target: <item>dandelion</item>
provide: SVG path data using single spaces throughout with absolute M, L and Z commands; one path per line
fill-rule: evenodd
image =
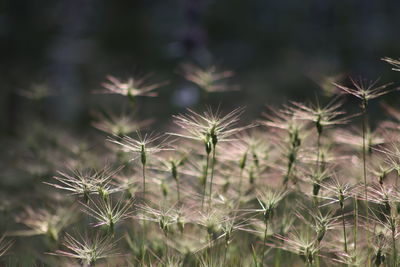
M 80 260 L 81 264 L 85 264 L 89 266 L 93 266 L 98 260 L 113 257 L 120 255 L 116 252 L 115 248 L 117 244 L 111 237 L 107 236 L 103 237 L 98 234 L 93 237 L 90 237 L 87 235 L 84 237 L 80 235 L 79 238 L 76 238 L 67 233 L 62 243 L 68 250 L 58 250 L 53 253 L 48 253 L 52 255 L 65 257 L 72 258 Z
M 190 81 L 198 86 L 207 93 L 228 91 L 231 90 L 237 90 L 237 87 L 229 86 L 225 83 L 227 79 L 233 77 L 234 73 L 231 71 L 218 71 L 216 67 L 214 66 L 204 69 L 191 64 L 184 64 L 182 70 L 182 74 L 186 80 Z

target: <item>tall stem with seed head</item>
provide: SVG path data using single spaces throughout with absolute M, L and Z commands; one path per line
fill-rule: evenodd
M 142 179 L 143 185 L 142 183 L 143 191 L 143 200 L 145 200 L 146 184 L 146 165 L 147 161 L 145 147 L 142 143 L 141 148 L 141 154 L 142 172 Z
M 362 136 L 363 142 L 362 140 L 363 168 L 364 187 L 365 199 L 365 204 L 366 222 L 368 226 L 369 224 L 369 211 L 368 196 L 367 183 L 366 162 L 366 134 L 367 114 L 367 100 L 368 99 L 364 98 L 362 104 Z M 369 248 L 368 251 L 368 264 L 370 267 L 370 257 Z M 367 231 L 367 243 L 370 240 L 369 231 Z

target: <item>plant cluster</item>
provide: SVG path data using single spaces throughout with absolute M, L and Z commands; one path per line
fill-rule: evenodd
M 23 165 L 25 173 L 35 181 L 32 193 L 20 205 L 13 204 L 13 195 L 7 195 L 1 206 L 3 221 L 0 242 L 0 257 L 5 266 L 274 266 L 399 266 L 400 208 L 400 191 L 398 186 L 400 173 L 399 110 L 384 103 L 389 119 L 373 127 L 369 122 L 369 102 L 396 90 L 392 84 L 381 85 L 361 79 L 333 83 L 338 93 L 331 99 L 322 98 L 313 103 L 289 102 L 280 108 L 270 107 L 262 114 L 262 118 L 250 123 L 244 120 L 245 107 L 226 112 L 219 108 L 207 107 L 204 112 L 188 109 L 185 113 L 173 116 L 170 130 L 161 135 L 147 130 L 151 120 L 133 118 L 140 108 L 138 97 L 156 96 L 155 90 L 165 83 L 148 83 L 149 75 L 124 81 L 108 75 L 103 93 L 122 94 L 132 105 L 133 113 L 123 114 L 93 112 L 95 119 L 93 126 L 104 133 L 100 148 L 91 146 L 63 132 L 53 131 L 49 136 L 42 125 L 33 126 L 24 146 L 27 150 Z M 230 90 L 224 82 L 234 74 L 229 71 L 220 72 L 214 67 L 204 69 L 185 64 L 183 75 L 207 94 Z M 360 101 L 360 113 L 348 114 L 343 101 L 352 96 Z M 385 58 L 398 71 L 399 61 Z

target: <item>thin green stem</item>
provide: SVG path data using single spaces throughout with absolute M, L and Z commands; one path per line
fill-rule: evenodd
M 214 173 L 216 160 L 216 147 L 214 144 L 213 149 L 212 159 L 211 168 L 211 176 L 210 180 L 209 195 L 209 208 L 211 211 L 212 195 L 212 189 Z
M 266 247 L 265 243 L 266 244 L 267 235 L 268 227 L 268 222 L 269 221 L 265 220 L 265 227 L 264 236 L 264 240 L 262 246 L 263 244 L 262 258 L 261 263 L 263 266 L 264 259 Z
M 319 172 L 320 158 L 320 141 L 321 135 L 318 131 L 317 142 L 317 153 L 316 166 L 317 172 Z
M 281 249 L 277 249 L 276 254 L 275 252 L 274 267 L 280 267 L 281 265 L 281 255 L 282 251 Z
M 240 202 L 242 192 L 242 188 L 243 174 L 243 170 L 245 169 L 241 168 L 240 170 L 239 179 L 239 186 L 238 190 L 239 200 Z
M 392 228 L 392 247 L 393 253 L 392 251 L 393 257 L 393 266 L 397 266 L 397 256 L 396 243 L 395 234 L 396 230 L 393 226 Z M 392 223 L 393 225 L 393 222 Z
M 345 224 L 344 211 L 343 207 L 341 208 L 342 216 L 342 223 L 343 229 L 344 245 L 344 250 L 347 254 L 348 253 L 347 246 L 347 239 L 346 228 Z
M 357 241 L 358 219 L 358 202 L 356 198 L 354 198 L 354 251 L 356 256 L 357 246 Z
M 228 248 L 228 244 L 225 243 L 224 257 L 223 262 L 223 266 L 226 266 L 226 261 Z
M 145 199 L 146 189 L 146 164 L 142 164 L 142 175 L 143 181 L 142 179 L 143 187 L 143 202 L 146 198 Z
M 164 262 L 168 262 L 167 261 L 169 253 L 169 250 L 167 242 L 168 240 L 168 235 L 166 232 L 164 235 L 164 241 L 165 251 Z
M 204 178 L 203 184 L 202 201 L 202 210 L 204 206 L 205 193 L 206 191 L 207 179 L 208 175 L 209 163 L 210 153 L 207 153 L 206 160 L 206 164 L 205 169 L 203 175 L 204 175 L 203 179 Z
M 145 266 L 145 253 L 144 255 L 145 247 L 145 241 L 147 233 L 147 230 L 146 223 L 143 219 L 143 223 L 142 240 L 142 263 L 141 261 L 142 266 Z M 146 196 L 145 198 L 146 188 L 146 164 L 142 162 L 142 166 L 143 190 L 142 195 L 143 193 L 143 203 L 145 202 Z
M 179 179 L 176 179 L 176 183 L 177 191 L 178 204 L 180 204 L 181 203 L 180 198 L 180 188 Z
M 367 117 L 366 108 L 364 105 L 363 107 L 362 129 L 363 149 L 363 174 L 364 182 L 365 200 L 365 204 L 366 222 L 368 226 L 369 224 L 369 211 L 368 196 L 367 183 L 366 162 L 366 123 Z M 368 251 L 368 266 L 370 266 L 370 257 L 369 248 Z M 369 232 L 368 230 L 366 234 L 368 243 L 370 239 Z

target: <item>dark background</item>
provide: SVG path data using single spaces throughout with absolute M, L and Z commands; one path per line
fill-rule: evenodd
M 265 104 L 277 104 L 288 99 L 302 100 L 312 97 L 322 84 L 329 86 L 329 78 L 361 75 L 373 80 L 380 77 L 382 82 L 398 81 L 398 73 L 392 72 L 389 65 L 380 60 L 384 56 L 399 58 L 400 1 L 325 1 L 205 0 L 138 1 L 134 0 L 99 1 L 87 0 L 2 0 L 0 4 L 0 100 L 0 118 L 1 132 L 11 134 L 28 121 L 32 112 L 39 104 L 21 96 L 19 92 L 37 86 L 49 88 L 54 94 L 40 103 L 42 118 L 48 122 L 74 126 L 88 125 L 90 110 L 108 106 L 120 106 L 123 97 L 92 95 L 91 91 L 100 89 L 108 73 L 124 79 L 136 73 L 153 73 L 156 80 L 169 80 L 170 84 L 160 90 L 160 98 L 141 98 L 141 118 L 154 117 L 167 123 L 170 115 L 182 111 L 185 106 L 204 107 L 204 103 L 199 103 L 197 88 L 183 80 L 176 72 L 181 63 L 190 62 L 203 66 L 213 64 L 236 71 L 234 81 L 243 89 L 239 92 L 214 94 L 209 100 L 211 104 L 221 104 L 225 109 L 246 104 L 248 116 L 259 116 Z M 187 102 L 179 98 L 185 92 L 190 96 Z

